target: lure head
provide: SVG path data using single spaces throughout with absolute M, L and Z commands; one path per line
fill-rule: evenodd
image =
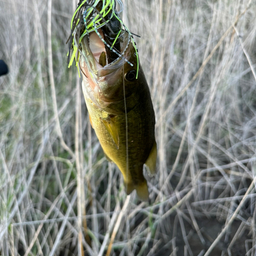
M 131 40 L 130 34 L 126 31 L 122 32 L 118 39 L 120 42 L 120 50 L 121 54 L 114 60 L 108 64 L 109 56 L 108 57 L 109 52 L 105 49 L 109 46 L 105 44 L 104 33 L 100 28 L 97 32 L 92 32 L 87 36 L 84 37 L 81 42 L 82 48 L 82 54 L 80 58 L 80 69 L 82 73 L 86 88 L 87 95 L 89 96 L 94 103 L 103 107 L 111 103 L 121 101 L 133 93 L 137 85 L 138 79 L 136 79 L 138 66 L 137 53 Z

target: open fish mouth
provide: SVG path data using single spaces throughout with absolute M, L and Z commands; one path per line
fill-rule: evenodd
M 123 23 L 119 16 L 122 10 L 120 0 L 118 1 L 119 5 L 119 11 L 117 11 L 117 5 L 115 0 L 102 1 L 100 0 L 86 0 L 80 2 L 72 20 L 72 26 L 70 48 L 73 52 L 69 66 L 75 61 L 82 74 L 85 88 L 84 93 L 98 105 L 103 102 L 116 101 L 123 99 L 123 93 L 119 86 L 123 84 L 123 78 L 128 69 L 132 67 L 137 70 L 136 77 L 137 80 L 139 65 L 137 50 L 132 35 Z M 103 5 L 106 1 L 109 5 Z
M 135 65 L 129 61 L 130 57 L 129 49 L 133 47 L 129 33 L 127 31 L 123 31 L 119 36 L 118 41 L 119 39 L 119 50 L 113 49 L 115 48 L 110 49 L 111 47 L 109 44 L 105 45 L 105 36 L 102 29 L 100 29 L 95 32 L 94 31 L 90 33 L 82 39 L 81 44 L 82 59 L 80 61 L 80 67 L 82 72 L 87 76 L 85 72 L 83 72 L 85 67 L 89 70 L 90 74 L 98 78 L 101 77 L 106 76 L 126 63 L 132 66 Z
M 123 95 L 122 88 L 119 87 L 123 82 L 122 78 L 126 66 L 135 65 L 129 61 L 134 51 L 133 46 L 130 39 L 130 35 L 125 31 L 119 36 L 120 48 L 122 53 L 110 51 L 109 52 L 108 45 L 104 44 L 104 35 L 101 29 L 96 32 L 92 32 L 81 40 L 81 57 L 79 62 L 80 70 L 83 76 L 83 88 L 84 94 L 88 96 L 94 103 L 101 107 L 105 107 L 111 102 L 123 100 Z
M 89 73 L 99 77 L 106 75 L 113 67 L 117 68 L 125 62 L 132 66 L 134 65 L 129 60 L 129 46 L 131 45 L 135 48 L 135 52 L 137 55 L 137 50 L 133 41 L 131 34 L 119 17 L 123 8 L 121 0 L 110 0 L 106 1 L 98 0 L 82 0 L 78 3 L 78 7 L 71 21 L 71 34 L 69 40 L 69 45 L 70 51 L 73 51 L 69 65 L 70 68 L 75 58 L 76 64 L 78 64 L 81 56 L 80 66 L 83 73 L 83 66 L 87 66 Z
M 132 42 L 129 33 L 125 31 L 119 36 L 120 46 L 120 53 L 114 55 L 112 51 L 108 51 L 107 47 L 102 41 L 104 35 L 102 31 L 98 30 L 97 32 L 92 32 L 81 40 L 81 49 L 82 55 L 80 58 L 79 64 L 80 70 L 83 76 L 83 90 L 85 97 L 89 98 L 97 105 L 102 108 L 104 108 L 115 102 L 116 103 L 124 100 L 123 83 L 123 79 L 128 69 L 136 66 L 136 56 Z M 126 87 L 125 91 L 126 97 L 129 94 Z M 99 32 L 101 37 L 98 34 Z

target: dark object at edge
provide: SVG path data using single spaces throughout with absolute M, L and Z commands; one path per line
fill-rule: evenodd
M 2 60 L 0 60 L 0 76 L 5 75 L 8 73 L 8 67 L 4 61 Z

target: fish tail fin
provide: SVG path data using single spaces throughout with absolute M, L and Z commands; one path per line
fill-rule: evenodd
M 151 175 L 154 175 L 156 172 L 156 167 L 157 151 L 157 146 L 155 141 L 154 144 L 151 150 L 147 160 L 146 160 L 145 164 Z
M 134 184 L 130 183 L 126 183 L 125 181 L 125 186 L 127 195 L 131 194 L 131 193 L 135 188 Z
M 133 183 L 126 183 L 125 181 L 125 186 L 127 195 L 131 194 L 133 191 L 135 189 L 139 198 L 143 201 L 148 201 L 149 196 L 147 183 L 148 182 L 144 181 L 142 182 L 138 185 L 134 185 Z
M 147 182 L 145 181 L 141 183 L 135 187 L 138 197 L 143 201 L 148 201 L 149 197 Z

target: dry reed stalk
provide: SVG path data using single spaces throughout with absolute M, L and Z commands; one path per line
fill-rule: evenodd
M 106 256 L 110 256 L 111 254 L 112 246 L 113 244 L 117 233 L 122 219 L 124 214 L 128 207 L 130 200 L 130 195 L 128 195 L 121 210 L 119 214 L 111 236 L 110 241 L 106 255 Z
M 48 70 L 51 88 L 52 99 L 53 107 L 55 118 L 54 117 L 56 124 L 56 132 L 61 142 L 61 144 L 66 151 L 71 155 L 73 159 L 75 159 L 75 155 L 72 150 L 68 147 L 63 138 L 63 135 L 61 130 L 58 112 L 57 102 L 55 85 L 54 76 L 53 66 L 52 47 L 52 27 L 51 29 L 52 23 L 51 19 L 52 13 L 52 1 L 48 0 L 47 22 L 47 35 L 48 41 L 47 39 L 48 66 Z
M 76 100 L 76 110 L 75 143 L 76 166 L 77 174 L 77 199 L 78 217 L 77 215 L 78 221 L 77 220 L 78 228 L 78 237 L 79 243 L 78 248 L 79 256 L 84 256 L 84 250 L 82 241 L 83 239 L 83 230 L 86 238 L 88 236 L 87 231 L 86 217 L 85 206 L 85 184 L 84 182 L 85 176 L 83 172 L 83 158 L 82 151 L 83 153 L 83 148 L 81 144 L 81 132 L 82 128 L 81 123 L 81 91 L 79 81 L 77 77 L 77 81 L 76 85 L 77 89 Z M 89 239 L 88 242 L 90 241 Z
M 236 218 L 239 212 L 243 206 L 247 199 L 249 194 L 255 189 L 256 178 L 254 178 L 246 192 L 243 197 L 241 201 L 232 215 L 228 221 L 225 225 L 221 232 L 214 241 L 204 255 L 206 256 L 210 255 L 210 254 L 214 248 L 218 243 L 228 229 L 232 223 Z
M 132 194 L 118 230 L 114 231 L 120 210 L 120 202 L 126 197 L 119 172 L 114 165 L 106 161 L 93 131 L 89 129 L 88 121 L 83 100 L 77 101 L 79 95 L 75 69 L 71 70 L 66 69 L 67 38 L 70 31 L 70 21 L 77 1 L 73 1 L 73 11 L 68 1 L 62 0 L 51 1 L 51 11 L 48 7 L 49 0 L 0 1 L 0 43 L 1 47 L 0 58 L 6 61 L 10 69 L 9 75 L 0 78 L 0 170 L 0 236 L 0 254 L 16 256 L 21 255 L 79 255 L 79 248 L 87 255 L 105 255 L 112 245 L 110 254 L 122 256 L 204 255 L 208 248 L 210 254 L 255 255 L 255 201 L 255 194 L 248 191 L 255 176 L 255 140 L 256 136 L 255 117 L 255 59 L 255 4 L 248 6 L 248 0 L 234 1 L 179 1 L 133 0 L 125 1 L 125 19 L 129 29 L 141 38 L 135 37 L 139 51 L 140 61 L 151 89 L 157 120 L 156 132 L 161 160 L 156 177 L 148 179 L 151 204 L 140 203 Z M 80 203 L 73 197 L 79 192 L 74 185 L 82 181 L 81 193 L 88 192 L 88 198 Z M 88 230 L 92 243 L 91 248 L 82 233 L 77 228 L 77 219 L 81 230 Z M 75 166 L 79 168 L 83 180 L 77 181 Z M 203 69 L 193 82 L 189 84 L 202 66 Z M 86 204 L 86 219 L 83 212 L 82 203 Z M 73 153 L 67 152 L 62 140 Z M 247 11 L 239 18 L 242 12 L 248 7 Z M 229 33 L 223 37 L 229 27 Z
M 224 40 L 240 19 L 246 12 L 250 7 L 251 3 L 251 0 L 250 0 L 247 5 L 247 6 L 241 14 L 239 15 L 238 16 L 231 26 L 227 29 L 218 42 L 210 53 L 207 57 L 203 62 L 201 66 L 193 77 L 190 81 L 175 98 L 174 100 L 168 107 L 165 111 L 163 115 L 162 114 L 159 121 L 163 121 L 161 120 L 166 117 L 167 113 L 172 109 L 177 102 L 188 89 L 198 77 L 204 70 L 204 69 L 207 64 L 211 59 L 213 55 L 220 46 Z

